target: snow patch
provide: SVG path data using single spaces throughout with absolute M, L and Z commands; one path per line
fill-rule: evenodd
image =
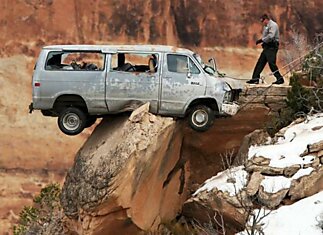
M 295 180 L 307 175 L 310 175 L 314 169 L 315 168 L 310 167 L 309 168 L 301 169 L 297 171 L 298 172 L 294 174 L 292 178 L 293 179 Z
M 291 205 L 281 207 L 276 210 L 273 210 L 269 215 L 265 217 L 261 220 L 259 224 L 263 224 L 263 233 L 254 233 L 260 235 L 261 234 L 272 235 L 283 234 L 290 235 L 288 234 L 313 235 L 322 235 L 322 228 L 320 228 L 319 224 L 323 220 L 322 216 L 323 210 L 323 191 L 310 197 L 301 200 Z M 238 235 L 245 235 L 249 234 L 245 231 L 238 233 Z M 254 213 L 257 214 L 258 210 L 254 210 Z M 260 212 L 264 214 L 263 210 Z
M 242 188 L 246 186 L 248 173 L 245 171 L 243 166 L 238 166 L 240 167 L 235 167 L 224 171 L 219 173 L 211 178 L 205 181 L 202 187 L 197 190 L 193 195 L 194 196 L 195 196 L 199 193 L 206 190 L 208 192 L 215 188 L 223 192 L 228 192 L 230 196 L 233 196 L 237 194 Z
M 274 193 L 278 192 L 283 189 L 288 189 L 290 188 L 292 179 L 282 176 L 265 176 L 265 178 L 266 179 L 262 180 L 261 185 L 262 186 L 264 187 L 264 191 L 270 193 Z
M 279 139 L 277 143 L 273 145 L 255 146 L 251 146 L 249 149 L 248 158 L 258 157 L 262 156 L 271 160 L 269 166 L 274 167 L 284 168 L 292 165 L 297 164 L 303 165 L 312 162 L 314 158 L 311 156 L 300 157 L 307 149 L 307 145 L 317 143 L 323 140 L 323 128 L 321 128 L 323 121 L 323 116 L 316 115 L 309 118 L 308 122 L 299 123 L 291 126 L 285 131 L 284 138 Z

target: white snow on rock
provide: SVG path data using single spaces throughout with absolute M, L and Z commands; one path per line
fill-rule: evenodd
M 291 124 L 286 131 L 283 138 L 280 138 L 276 144 L 260 146 L 251 146 L 249 149 L 248 158 L 250 159 L 256 156 L 261 156 L 270 159 L 270 166 L 274 167 L 283 168 L 298 164 L 302 167 L 290 178 L 282 176 L 265 176 L 261 183 L 265 191 L 271 193 L 275 193 L 281 190 L 290 188 L 292 181 L 311 174 L 314 170 L 313 167 L 303 168 L 303 164 L 312 163 L 316 156 L 310 154 L 302 157 L 300 155 L 306 151 L 308 145 L 323 141 L 323 114 L 310 116 L 305 122 Z M 301 235 L 319 235 L 323 234 L 323 191 L 305 199 L 303 199 L 291 205 L 281 207 L 272 211 L 257 224 L 262 226 L 262 230 L 253 234 L 278 235 L 276 234 L 292 235 L 296 234 Z M 219 173 L 215 176 L 205 181 L 202 187 L 195 192 L 194 196 L 203 191 L 210 191 L 215 188 L 224 192 L 228 192 L 230 196 L 233 196 L 246 186 L 248 175 L 243 166 L 239 166 Z M 237 234 L 242 235 L 252 234 L 244 231 Z M 268 213 L 268 210 L 261 209 L 260 213 Z M 253 210 L 256 215 L 260 210 Z
M 303 165 L 304 164 L 310 163 L 313 161 L 313 157 L 300 157 L 301 154 L 304 153 L 307 148 L 307 145 L 317 143 L 323 140 L 323 118 L 322 114 L 320 115 L 315 115 L 308 118 L 309 121 L 291 125 L 284 134 L 284 138 L 280 138 L 277 143 L 273 145 L 255 146 L 251 146 L 249 149 L 248 158 L 250 159 L 256 156 L 262 156 L 271 160 L 269 166 L 282 168 L 297 164 Z
M 281 207 L 276 210 L 273 210 L 269 215 L 265 217 L 261 220 L 259 224 L 263 224 L 263 233 L 254 233 L 256 234 L 275 235 L 279 234 L 290 235 L 298 234 L 296 235 L 322 235 L 323 233 L 322 227 L 323 221 L 323 191 L 312 196 L 301 200 L 291 205 Z M 249 234 L 245 231 L 238 233 L 238 235 L 244 235 Z M 253 211 L 256 215 L 257 210 Z
M 265 176 L 265 179 L 261 182 L 261 186 L 265 187 L 264 188 L 264 191 L 270 193 L 275 193 L 283 189 L 289 189 L 291 184 L 291 179 L 283 176 Z
M 309 168 L 301 169 L 298 170 L 293 176 L 294 177 L 289 178 L 282 176 L 265 176 L 265 178 L 261 183 L 261 184 L 264 188 L 264 191 L 270 193 L 274 193 L 278 192 L 283 189 L 289 189 L 291 185 L 292 180 L 295 180 L 307 175 L 310 175 L 314 169 L 315 168 L 310 167 Z
M 238 166 L 240 167 L 235 167 L 224 171 L 219 173 L 215 176 L 205 181 L 202 187 L 197 190 L 193 195 L 194 196 L 203 191 L 207 190 L 208 192 L 215 188 L 223 192 L 228 192 L 230 196 L 233 196 L 237 194 L 242 188 L 246 186 L 248 173 L 245 171 L 243 166 Z
M 307 168 L 298 170 L 298 172 L 293 175 L 292 179 L 296 179 L 295 180 L 307 175 L 310 175 L 314 169 L 315 168 L 309 167 Z

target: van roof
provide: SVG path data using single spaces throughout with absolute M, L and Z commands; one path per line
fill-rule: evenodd
M 89 50 L 92 51 L 113 52 L 113 53 L 125 51 L 151 52 L 153 51 L 158 52 L 177 52 L 182 53 L 193 54 L 194 52 L 190 50 L 187 49 L 164 45 L 49 45 L 51 46 L 47 46 L 43 47 L 43 49 L 50 50 L 78 50 L 85 51 Z

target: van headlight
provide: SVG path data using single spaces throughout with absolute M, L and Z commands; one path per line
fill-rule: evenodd
M 223 82 L 223 90 L 226 91 L 231 91 L 232 90 L 230 85 L 229 84 L 225 82 L 224 84 Z
M 233 101 L 232 97 L 233 99 L 233 95 L 231 91 L 232 90 L 228 91 L 225 91 L 224 98 L 224 102 L 232 102 Z
M 228 83 L 224 83 L 223 90 L 225 91 L 224 96 L 224 102 L 232 102 L 233 100 L 233 95 L 232 90 L 229 84 Z

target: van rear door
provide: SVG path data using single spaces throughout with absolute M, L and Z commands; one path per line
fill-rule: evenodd
M 105 102 L 105 54 L 98 51 L 66 51 L 52 51 L 48 53 L 45 65 L 39 77 L 41 96 L 44 100 L 44 102 L 53 103 L 54 102 L 53 98 L 63 95 L 77 95 L 82 97 L 86 103 L 90 114 L 98 114 L 107 112 L 107 108 Z

